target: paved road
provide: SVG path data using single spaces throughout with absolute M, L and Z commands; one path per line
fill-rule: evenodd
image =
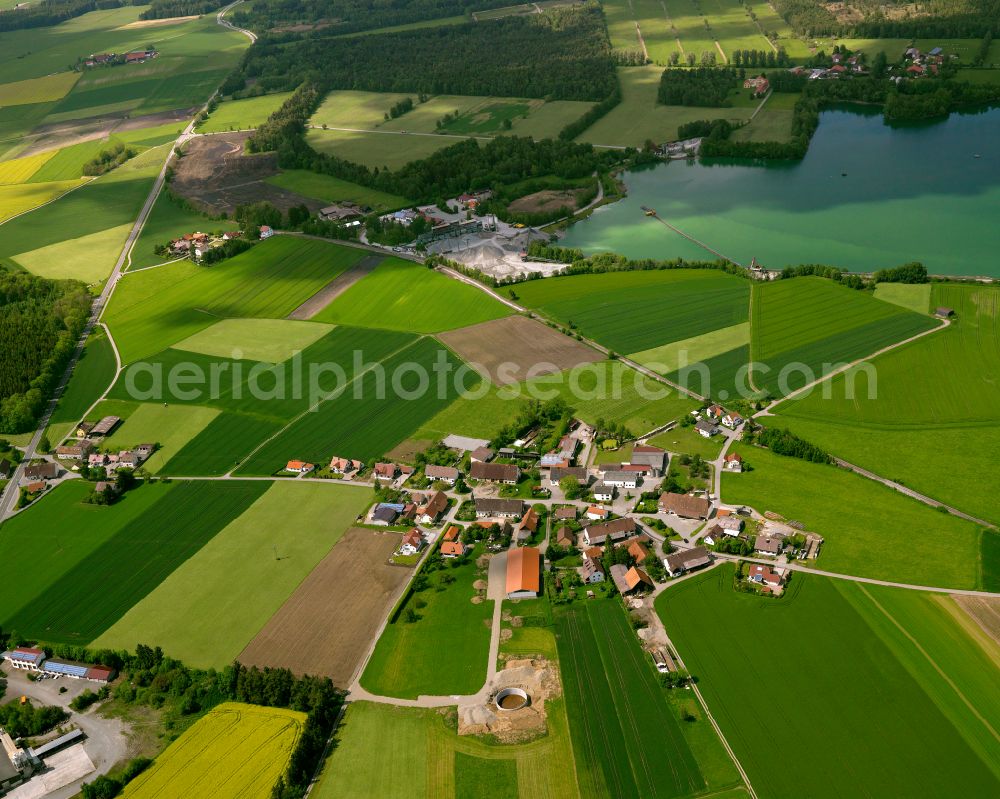
M 236 26 L 224 19 L 225 14 L 237 5 L 241 4 L 245 0 L 235 0 L 235 2 L 231 3 L 220 10 L 217 14 L 217 23 L 222 26 L 242 34 L 249 38 L 252 46 L 257 40 L 257 35 L 250 31 Z

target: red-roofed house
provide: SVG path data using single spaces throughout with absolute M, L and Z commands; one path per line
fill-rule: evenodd
M 425 542 L 421 533 L 419 530 L 412 530 L 404 536 L 399 550 L 399 554 L 404 555 L 412 555 L 418 553 L 423 547 Z
M 460 541 L 446 541 L 441 544 L 441 557 L 450 559 L 463 556 L 467 551 L 467 546 Z
M 299 460 L 291 460 L 286 463 L 285 471 L 300 474 L 304 474 L 312 471 L 315 467 L 313 464 Z

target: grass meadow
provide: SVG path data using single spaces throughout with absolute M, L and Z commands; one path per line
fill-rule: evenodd
M 518 289 L 521 303 L 538 310 L 620 353 L 635 353 L 743 323 L 747 321 L 750 284 L 746 280 L 713 270 L 674 269 L 670 270 L 620 272 L 559 277 L 522 284 Z
M 406 198 L 384 192 L 330 176 L 305 170 L 288 170 L 266 179 L 266 182 L 302 195 L 331 203 L 348 201 L 380 211 L 394 210 L 411 204 Z
M 486 678 L 494 600 L 485 600 L 475 604 L 471 600 L 478 595 L 472 584 L 478 579 L 484 579 L 475 562 L 484 552 L 483 544 L 478 544 L 466 561 L 456 568 L 448 566 L 427 574 L 427 588 L 411 593 L 396 615 L 384 629 L 360 680 L 363 687 L 374 694 L 414 699 L 420 695 L 471 695 L 483 687 Z M 419 618 L 409 622 L 404 616 L 411 608 Z
M 230 521 L 215 537 L 179 567 L 94 642 L 94 646 L 133 650 L 138 643 L 152 640 L 176 657 L 195 668 L 222 668 L 231 663 L 312 570 L 322 560 L 369 501 L 369 492 L 363 487 L 280 481 L 272 483 L 264 493 L 240 515 Z
M 511 311 L 504 305 L 478 289 L 445 276 L 414 262 L 395 258 L 386 258 L 373 270 L 313 317 L 313 321 L 421 333 L 434 333 L 492 320 L 509 315 Z
M 318 151 L 373 168 L 396 170 L 413 161 L 424 159 L 444 147 L 457 143 L 459 138 L 429 134 L 419 135 L 407 135 L 390 132 L 384 132 L 310 129 L 307 133 L 307 142 Z
M 202 133 L 211 133 L 249 129 L 258 127 L 293 94 L 289 91 L 236 100 L 231 100 L 220 103 L 205 122 L 198 126 L 198 131 Z
M 957 315 L 950 326 L 871 361 L 877 381 L 872 383 L 864 371 L 850 372 L 832 379 L 828 397 L 819 392 L 778 407 L 776 424 L 785 426 L 836 455 L 987 520 L 1000 522 L 994 497 L 1000 485 L 993 470 L 982 467 L 982 454 L 1000 443 L 1000 389 L 994 377 L 1000 370 L 1000 291 L 988 286 L 934 284 L 930 304 L 953 307 Z M 848 387 L 853 384 L 855 399 L 848 396 Z
M 846 288 L 824 278 L 804 277 L 753 285 L 750 359 L 761 366 L 754 367 L 753 378 L 758 387 L 775 395 L 784 394 L 806 385 L 810 379 L 827 373 L 838 364 L 847 363 L 934 327 L 937 323 L 925 314 L 918 314 L 898 306 L 878 301 L 866 293 Z M 793 364 L 783 380 L 782 369 Z M 804 365 L 809 371 L 802 372 L 795 364 Z
M 152 766 L 129 783 L 121 795 L 130 799 L 155 799 L 162 796 L 204 792 L 220 799 L 268 799 L 274 785 L 287 768 L 306 721 L 305 714 L 291 710 L 227 702 L 214 708 L 187 730 L 158 757 Z
M 988 682 L 997 680 L 996 669 L 970 639 L 948 627 L 933 598 L 916 592 L 877 588 L 809 575 L 796 575 L 784 598 L 775 600 L 732 590 L 733 566 L 726 564 L 666 590 L 655 605 L 680 655 L 699 680 L 699 687 L 755 788 L 770 797 L 870 795 L 915 795 L 930 797 L 995 794 L 1000 787 L 997 770 L 996 709 Z M 975 711 L 964 702 L 982 690 L 992 697 Z M 809 752 L 809 757 L 774 758 L 775 751 Z M 767 653 L 780 646 L 781 669 Z M 722 635 L 705 635 L 705 630 L 726 630 Z M 937 766 L 943 759 L 951 765 L 945 771 Z
M 224 358 L 233 358 L 237 352 L 240 358 L 256 361 L 279 363 L 292 357 L 295 352 L 304 350 L 335 329 L 331 325 L 313 322 L 282 319 L 250 319 L 225 319 L 175 344 L 175 349 Z
M 722 495 L 727 503 L 751 505 L 762 513 L 773 511 L 804 524 L 806 529 L 820 533 L 826 539 L 816 566 L 821 569 L 897 582 L 951 588 L 975 589 L 981 585 L 979 554 L 981 533 L 975 524 L 935 510 L 878 483 L 838 467 L 811 463 L 743 445 L 735 448 L 753 469 L 741 474 L 723 473 Z
M 34 509 L 16 519 L 32 526 L 32 535 L 76 540 L 82 524 L 100 528 L 101 543 L 65 567 L 48 565 L 57 560 L 61 545 L 27 568 L 27 574 L 38 573 L 39 592 L 26 592 L 23 582 L 18 585 L 18 597 L 9 607 L 18 608 L 3 625 L 31 638 L 56 643 L 86 643 L 101 635 L 224 527 L 243 512 L 268 488 L 264 481 L 183 482 L 165 491 L 160 485 L 137 488 L 112 508 L 94 508 L 78 504 L 87 487 L 73 488 L 62 507 L 65 512 L 47 524 L 49 497 L 39 506 L 43 513 L 31 520 Z M 97 517 L 122 519 L 127 508 L 142 505 L 142 513 L 125 519 L 129 524 L 104 530 Z M 145 504 L 152 493 L 154 502 Z
M 363 251 L 323 242 L 276 236 L 219 265 L 208 268 L 185 262 L 126 276 L 107 307 L 105 319 L 119 343 L 123 360 L 127 363 L 150 356 L 226 317 L 282 318 L 362 257 Z
M 50 431 L 56 428 L 66 429 L 66 433 L 49 436 L 53 444 L 67 433 L 111 384 L 116 372 L 116 363 L 111 343 L 101 328 L 97 328 L 90 337 L 66 387 L 50 419 Z
M 39 207 L 60 197 L 67 192 L 80 186 L 83 181 L 79 180 L 66 180 L 41 183 L 15 184 L 0 185 L 0 223 L 4 222 Z M 15 253 L 4 253 L 11 255 Z
M 594 600 L 559 613 L 556 619 L 557 642 L 581 794 L 588 796 L 680 797 L 702 792 L 708 785 L 680 727 L 682 723 L 670 708 L 647 655 L 641 648 L 623 610 L 615 600 Z

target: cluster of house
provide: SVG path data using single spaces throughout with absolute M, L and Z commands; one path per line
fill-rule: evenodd
M 366 206 L 361 206 L 352 202 L 343 201 L 320 209 L 317 213 L 318 218 L 324 221 L 328 221 L 347 224 L 352 227 L 361 225 L 360 220 L 372 210 Z
M 599 502 L 608 502 L 613 500 L 616 489 L 634 489 L 641 485 L 643 478 L 659 478 L 665 473 L 667 464 L 667 452 L 661 448 L 648 445 L 634 445 L 629 461 L 616 464 L 598 464 L 601 480 L 591 488 L 595 499 Z
M 441 491 L 435 491 L 429 494 L 411 493 L 409 501 L 399 502 L 382 502 L 374 504 L 369 517 L 370 524 L 386 526 L 404 522 L 417 523 L 427 525 L 436 525 L 448 507 L 448 497 Z
M 577 572 L 585 584 L 595 584 L 603 582 L 610 576 L 618 591 L 623 595 L 654 589 L 654 583 L 641 565 L 651 556 L 649 549 L 649 540 L 634 519 L 628 517 L 586 526 L 580 535 L 579 541 L 582 546 L 582 563 Z M 635 564 L 630 567 L 623 564 L 613 564 L 606 575 L 602 560 L 605 548 L 609 544 L 616 547 L 626 547 Z M 564 537 L 572 536 L 567 527 L 558 534 Z
M 28 647 L 18 647 L 0 654 L 0 660 L 7 660 L 13 669 L 53 677 L 68 677 L 74 679 L 81 679 L 102 684 L 108 684 L 115 676 L 114 669 L 104 666 L 83 664 L 71 661 L 59 660 L 48 657 L 44 650 Z
M 941 47 L 935 47 L 926 53 L 922 53 L 919 48 L 909 47 L 904 54 L 905 70 L 907 77 L 918 78 L 938 74 L 941 66 L 944 62 L 945 56 Z
M 179 238 L 172 240 L 169 245 L 169 253 L 178 256 L 187 256 L 197 261 L 201 259 L 208 250 L 221 246 L 226 242 L 242 236 L 242 231 L 229 231 L 221 234 L 208 234 L 203 232 L 185 233 Z
M 735 431 L 744 425 L 745 421 L 741 415 L 735 412 L 730 412 L 718 404 L 712 404 L 705 409 L 703 414 L 698 411 L 692 412 L 697 420 L 695 427 L 697 433 L 705 438 L 710 438 L 719 433 L 719 424 Z
M 142 49 L 144 50 L 131 51 L 123 54 L 107 53 L 92 54 L 83 60 L 83 65 L 88 68 L 100 66 L 108 66 L 122 64 L 127 64 L 142 63 L 158 56 L 160 54 L 154 49 Z
M 406 208 L 382 215 L 379 220 L 387 224 L 398 224 L 408 228 L 416 219 L 421 218 L 428 224 L 428 230 L 416 238 L 415 244 L 424 244 L 441 239 L 455 237 L 488 229 L 495 228 L 495 220 L 491 217 L 464 219 L 443 211 L 435 205 L 427 205 L 414 208 Z M 477 193 L 461 195 L 452 202 L 462 211 L 472 211 L 482 202 L 493 195 L 490 191 L 482 191 Z
M 540 518 L 537 512 L 530 506 L 526 508 L 524 502 L 519 499 L 510 499 L 479 497 L 474 500 L 476 518 L 481 526 L 488 528 L 496 525 L 505 533 L 509 531 L 519 543 L 527 541 L 538 531 Z
M 769 80 L 763 75 L 753 77 L 749 77 L 744 80 L 743 88 L 751 90 L 754 97 L 762 97 L 766 95 L 770 88 Z
M 56 450 L 56 456 L 61 460 L 87 461 L 87 466 L 93 468 L 102 467 L 109 471 L 116 471 L 120 469 L 136 469 L 155 452 L 155 445 L 151 443 L 141 444 L 130 450 L 122 450 L 116 453 L 94 452 L 94 444 L 88 440 L 80 440 L 74 443 L 59 446 Z

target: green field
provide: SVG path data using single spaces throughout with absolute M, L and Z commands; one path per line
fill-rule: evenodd
M 302 415 L 250 456 L 240 467 L 240 473 L 266 475 L 276 473 L 291 457 L 321 463 L 336 453 L 370 462 L 412 436 L 413 432 L 453 400 L 458 392 L 450 379 L 439 385 L 433 370 L 434 364 L 440 363 L 453 370 L 461 363 L 431 338 L 422 338 L 405 346 L 378 364 L 374 364 L 369 354 L 365 352 L 365 362 L 372 367 L 358 376 L 342 395 L 321 403 L 315 411 Z
M 413 161 L 425 159 L 440 149 L 463 140 L 463 138 L 430 134 L 408 135 L 390 132 L 309 129 L 305 140 L 317 151 L 373 168 L 395 170 Z
M 314 321 L 423 333 L 440 332 L 509 316 L 509 309 L 485 293 L 413 262 L 396 258 L 387 258 L 378 265 L 374 271 L 352 286 L 314 317 Z
M 248 317 L 281 318 L 288 314 L 339 274 L 365 256 L 363 251 L 317 241 L 283 237 L 275 237 L 219 265 L 207 268 L 186 262 L 125 276 L 105 312 L 105 319 L 119 343 L 123 361 L 127 363 L 149 356 L 215 323 L 221 317 Z
M 648 441 L 651 445 L 660 447 L 674 453 L 698 455 L 705 460 L 711 461 L 716 459 L 721 451 L 725 438 L 720 435 L 707 439 L 700 435 L 693 427 L 676 427 L 671 430 L 659 434 Z
M 754 109 L 747 107 L 711 108 L 661 105 L 656 102 L 662 68 L 654 66 L 641 67 L 620 67 L 618 72 L 623 98 L 621 103 L 577 137 L 577 141 L 606 146 L 627 146 L 642 147 L 648 139 L 660 143 L 677 139 L 677 126 L 693 121 L 707 119 L 726 119 L 737 122 L 749 119 Z
M 140 404 L 102 445 L 112 451 L 130 449 L 145 443 L 156 443 L 160 448 L 143 464 L 143 468 L 152 473 L 157 473 L 165 462 L 171 458 L 216 418 L 219 413 L 218 409 L 193 405 L 172 405 L 157 402 Z
M 1000 292 L 992 287 L 934 284 L 930 304 L 955 308 L 957 317 L 950 326 L 873 360 L 875 380 L 859 370 L 833 379 L 829 399 L 817 393 L 778 407 L 776 424 L 784 425 L 841 457 L 985 519 L 1000 522 L 994 498 L 1000 485 L 993 469 L 983 468 L 982 456 L 1000 441 L 1000 388 L 994 378 L 1000 368 L 1000 328 L 997 311 L 1000 306 Z M 848 395 L 852 383 L 856 399 Z
M 920 313 L 927 313 L 929 309 L 932 285 L 927 284 L 878 283 L 873 294 L 876 298 L 908 309 Z
M 929 317 L 892 304 L 881 302 L 862 292 L 846 288 L 824 278 L 805 277 L 757 284 L 753 287 L 751 324 L 752 330 L 750 355 L 754 365 L 752 377 L 757 387 L 774 395 L 787 394 L 828 373 L 839 364 L 845 364 L 934 327 L 936 323 Z
M 642 651 L 621 607 L 616 600 L 595 600 L 560 613 L 557 618 L 557 641 L 579 782 L 583 796 L 685 797 L 708 787 L 681 729 L 681 723 L 667 704 L 664 690 L 659 686 L 650 658 Z
M 163 466 L 163 474 L 191 476 L 222 475 L 234 469 L 240 462 L 257 444 L 278 431 L 282 426 L 281 422 L 240 413 L 222 412 L 197 436 Z
M 458 399 L 424 424 L 413 436 L 421 439 L 440 440 L 451 433 L 491 439 L 499 433 L 502 427 L 514 421 L 527 402 L 533 399 L 546 400 L 559 397 L 575 410 L 575 416 L 590 424 L 602 418 L 612 422 L 623 424 L 635 435 L 640 435 L 688 412 L 695 406 L 696 401 L 642 375 L 618 361 L 605 361 L 560 373 L 560 377 L 544 377 L 518 384 L 514 387 L 489 387 Z
M 152 641 L 194 668 L 222 668 L 231 663 L 336 542 L 369 501 L 369 492 L 360 487 L 282 481 L 274 483 L 250 506 L 94 642 L 95 646 L 133 650 L 137 643 Z
M 184 482 L 166 491 L 160 488 L 140 487 L 120 502 L 123 509 L 146 502 L 146 491 L 156 495 L 154 502 L 146 505 L 138 516 L 129 516 L 127 525 L 100 530 L 101 543 L 65 568 L 49 566 L 61 550 L 61 541 L 44 558 L 28 568 L 27 574 L 34 576 L 41 590 L 29 592 L 20 583 L 17 600 L 7 606 L 16 608 L 4 622 L 4 626 L 36 639 L 54 642 L 87 643 L 108 629 L 231 521 L 245 511 L 269 486 L 263 481 Z M 15 520 L 32 526 L 32 534 L 48 540 L 75 539 L 82 524 L 99 527 L 98 514 L 124 519 L 118 508 L 96 508 L 64 503 L 57 521 L 47 522 L 47 498 L 38 505 L 44 512 L 34 517 L 35 508 Z M 73 486 L 69 498 L 78 498 L 84 491 Z
M 715 270 L 670 269 L 666 270 L 619 272 L 559 277 L 526 283 L 518 287 L 520 302 L 568 325 L 572 323 L 580 332 L 620 353 L 644 353 L 656 347 L 747 322 L 750 282 Z
M 41 103 L 53 102 L 61 99 L 69 92 L 80 77 L 80 73 L 72 72 L 60 72 L 40 77 L 0 84 L 0 106 L 8 107 Z
M 228 359 L 244 359 L 277 363 L 287 360 L 297 351 L 304 350 L 334 329 L 331 325 L 311 322 L 281 319 L 225 319 L 175 344 L 176 349 Z
M 437 799 L 465 799 L 502 796 L 506 799 L 574 798 L 581 796 L 574 773 L 564 699 L 545 701 L 548 734 L 529 743 L 500 745 L 478 736 L 457 736 L 451 711 L 400 707 L 364 702 L 350 702 L 334 748 L 313 794 L 318 799 L 377 796 L 386 799 L 420 799 L 431 796 Z
M 266 182 L 297 193 L 306 197 L 310 197 L 330 203 L 348 201 L 380 211 L 395 210 L 406 206 L 411 203 L 405 198 L 326 175 L 302 170 L 288 170 L 266 179 Z
M 306 714 L 291 710 L 230 702 L 226 702 L 214 708 L 185 732 L 144 772 L 127 785 L 122 795 L 131 799 L 158 799 L 163 796 L 205 792 L 219 799 L 268 799 L 274 785 L 287 768 L 306 722 Z
M 877 483 L 837 467 L 810 463 L 799 459 L 777 455 L 762 449 L 740 446 L 730 451 L 738 451 L 753 470 L 741 474 L 723 473 L 722 495 L 727 503 L 751 505 L 760 512 L 773 511 L 804 524 L 806 529 L 822 534 L 826 539 L 816 566 L 821 569 L 910 584 L 957 588 L 978 588 L 981 584 L 980 529 L 974 524 L 940 512 Z
M 50 419 L 51 430 L 64 429 L 65 433 L 53 435 L 51 431 L 49 437 L 53 444 L 67 434 L 75 423 L 82 419 L 85 413 L 111 384 L 116 372 L 116 363 L 111 343 L 100 327 L 88 339 L 86 346 L 73 372 L 72 377 L 61 397 Z
M 56 153 L 50 152 L 38 154 L 0 162 L 0 186 L 16 185 L 28 182 L 31 178 Z
M 788 142 L 792 136 L 792 125 L 795 103 L 799 100 L 799 95 L 786 93 L 772 93 L 767 99 L 762 109 L 750 123 L 732 132 L 731 138 L 736 141 L 753 141 L 758 142 L 769 141 Z
M 132 227 L 131 223 L 125 223 L 95 233 L 51 244 L 28 252 L 15 255 L 13 259 L 32 274 L 52 279 L 74 278 L 90 284 L 100 283 L 108 276 L 121 252 Z
M 42 183 L 0 185 L 0 223 L 36 208 L 57 198 L 80 185 L 83 181 L 75 180 L 67 180 Z
M 485 551 L 480 543 L 465 563 L 456 568 L 446 566 L 428 575 L 427 588 L 411 594 L 396 616 L 384 629 L 361 678 L 361 685 L 373 694 L 410 698 L 422 695 L 471 695 L 480 690 L 485 682 L 494 602 L 488 599 L 475 605 L 471 600 L 477 593 L 473 587 L 473 582 L 486 576 L 477 568 L 476 561 Z M 409 608 L 417 614 L 418 620 L 411 622 L 404 617 Z M 449 584 L 442 581 L 446 574 L 456 579 Z
M 257 128 L 261 124 L 291 96 L 293 92 L 280 92 L 249 98 L 222 102 L 210 115 L 208 119 L 197 127 L 200 133 L 210 133 Z
M 773 600 L 732 590 L 732 566 L 724 565 L 667 590 L 657 599 L 657 609 L 688 668 L 699 677 L 699 687 L 756 790 L 769 797 L 911 796 L 940 797 L 994 795 L 1000 788 L 1000 750 L 995 730 L 1000 718 L 996 691 L 996 663 L 956 627 L 935 598 L 916 592 L 878 588 L 808 575 L 796 575 L 784 599 Z M 781 646 L 781 669 L 766 655 L 770 646 Z M 809 752 L 809 757 L 775 758 L 779 751 Z

